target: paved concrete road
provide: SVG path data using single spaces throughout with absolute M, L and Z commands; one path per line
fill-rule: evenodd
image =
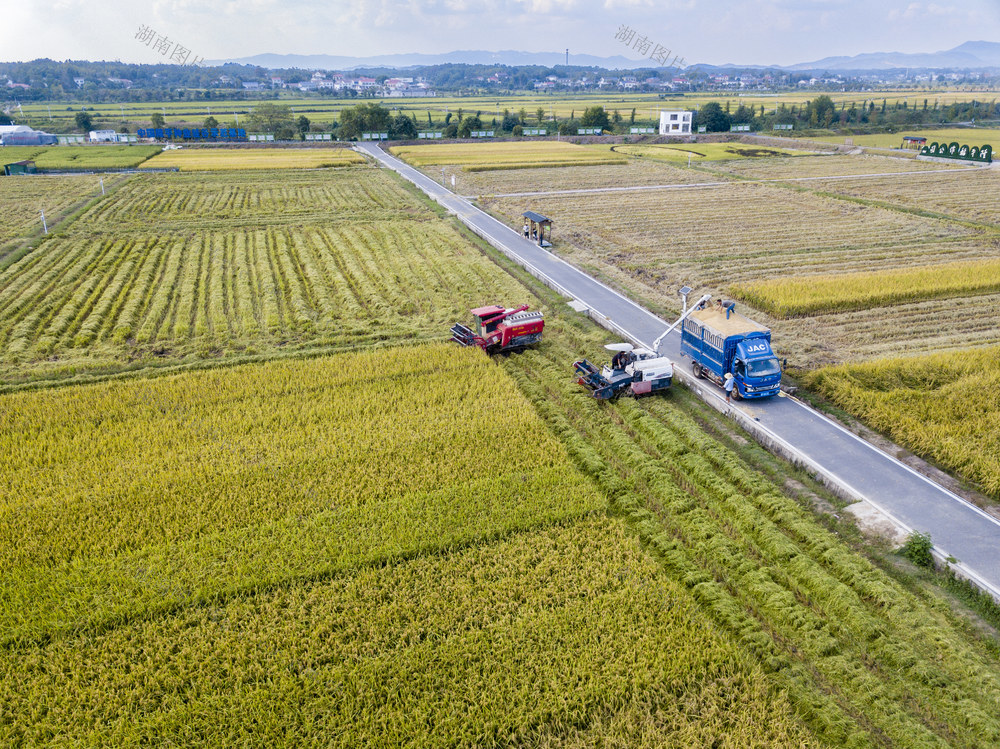
M 680 355 L 680 337 L 675 331 L 663 343 L 660 350 L 674 360 L 678 375 L 688 380 L 707 402 L 729 413 L 763 441 L 796 460 L 845 495 L 872 504 L 904 531 L 930 532 L 939 556 L 959 559 L 953 567 L 1000 600 L 1000 521 L 891 457 L 794 398 L 784 396 L 726 406 L 719 388 L 690 376 L 688 361 Z M 366 143 L 357 148 L 401 174 L 458 217 L 474 231 L 555 289 L 586 305 L 597 320 L 635 342 L 649 346 L 668 326 L 663 320 L 530 241 L 518 233 L 375 145 Z M 572 364 L 567 361 L 567 377 Z

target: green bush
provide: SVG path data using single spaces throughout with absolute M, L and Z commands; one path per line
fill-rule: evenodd
M 931 551 L 933 547 L 932 541 L 929 533 L 912 532 L 907 538 L 905 542 L 898 552 L 903 556 L 915 564 L 922 567 L 933 567 L 934 563 Z

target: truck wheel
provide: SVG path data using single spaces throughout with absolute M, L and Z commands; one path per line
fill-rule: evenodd
M 696 362 L 692 362 L 692 370 L 693 374 L 696 378 L 700 379 L 704 378 L 704 374 L 701 366 Z
M 742 397 L 739 391 L 739 390 L 738 386 L 734 386 L 732 393 L 733 398 L 737 401 L 743 400 L 742 399 Z

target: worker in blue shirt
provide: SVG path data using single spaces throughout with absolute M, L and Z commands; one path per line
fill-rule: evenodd
M 725 377 L 724 386 L 727 404 L 731 403 L 731 398 L 736 382 L 734 376 L 730 373 L 726 373 Z

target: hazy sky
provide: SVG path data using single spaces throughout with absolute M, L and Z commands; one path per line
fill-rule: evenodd
M 363 56 L 415 52 L 436 53 L 467 49 L 546 51 L 569 51 L 602 56 L 623 55 L 640 60 L 643 56 L 614 38 L 622 24 L 681 55 L 687 62 L 789 64 L 828 56 L 880 51 L 927 52 L 950 48 L 968 40 L 1000 40 L 1000 0 L 964 0 L 960 3 L 881 0 L 607 0 L 592 3 L 581 0 L 249 0 L 161 0 L 109 2 L 90 0 L 0 0 L 0 62 L 35 58 L 109 60 L 150 63 L 169 60 L 135 38 L 142 25 L 206 59 L 247 56 L 266 52 Z

